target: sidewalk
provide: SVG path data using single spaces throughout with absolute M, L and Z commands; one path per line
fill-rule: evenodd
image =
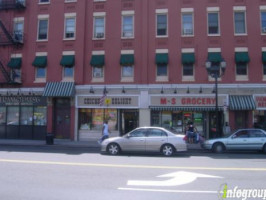
M 57 147 L 76 148 L 93 148 L 100 149 L 100 146 L 95 139 L 95 141 L 73 141 L 65 139 L 54 139 L 54 144 L 52 145 L 47 145 L 45 140 L 27 140 L 7 139 L 0 139 L 0 145 L 11 146 L 40 146 L 45 147 L 43 146 L 50 147 Z M 187 144 L 188 146 L 188 150 L 202 150 L 202 148 L 200 146 L 200 144 Z

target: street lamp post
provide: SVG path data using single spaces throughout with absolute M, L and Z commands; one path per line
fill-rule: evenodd
M 219 116 L 218 103 L 218 78 L 222 77 L 224 75 L 226 67 L 226 62 L 223 60 L 220 62 L 215 63 L 208 60 L 207 60 L 205 64 L 206 68 L 207 71 L 210 76 L 215 79 L 215 97 L 216 101 L 215 105 L 216 125 L 216 133 L 219 133 L 220 136 Z

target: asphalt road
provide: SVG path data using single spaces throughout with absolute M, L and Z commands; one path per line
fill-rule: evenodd
M 168 158 L 155 154 L 133 154 L 117 156 L 112 156 L 99 154 L 98 149 L 74 148 L 56 148 L 44 147 L 12 146 L 1 146 L 0 151 L 0 200 L 7 200 L 111 200 L 115 199 L 138 200 L 160 200 L 164 199 L 171 200 L 202 199 L 207 200 L 226 199 L 243 199 L 245 192 L 240 189 L 249 189 L 250 193 L 246 193 L 252 197 L 247 199 L 254 199 L 257 191 L 257 196 L 261 193 L 261 197 L 255 199 L 266 199 L 266 155 L 260 153 L 248 152 L 227 153 L 219 155 L 203 152 L 190 152 L 178 154 L 173 157 Z M 226 194 L 226 198 L 221 197 Z

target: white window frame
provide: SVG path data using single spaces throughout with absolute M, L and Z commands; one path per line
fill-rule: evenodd
M 193 75 L 191 76 L 184 76 L 183 72 L 184 70 L 184 66 L 182 63 L 182 81 L 185 82 L 191 82 L 195 81 L 195 62 L 193 65 Z M 193 48 L 185 48 L 180 51 L 183 53 L 195 53 L 195 49 Z
M 17 83 L 22 83 L 22 68 L 18 69 L 11 69 L 10 78 L 12 79 L 13 74 L 12 73 L 13 71 L 18 72 L 19 72 L 19 77 L 15 78 L 13 81 Z M 18 53 L 20 54 L 11 54 L 11 58 L 21 58 L 22 60 L 22 54 Z
M 207 30 L 208 36 L 219 36 L 221 35 L 220 24 L 220 11 L 219 7 L 208 7 L 207 10 Z M 209 14 L 211 14 L 214 13 L 218 15 L 218 33 L 212 34 L 213 33 L 209 33 Z
M 168 9 L 156 9 L 156 13 L 155 18 L 156 18 L 155 20 L 156 24 L 155 28 L 156 28 L 155 32 L 156 30 L 156 38 L 167 38 L 169 33 L 169 29 L 168 25 L 169 27 L 168 18 Z M 166 35 L 158 35 L 158 22 L 157 18 L 158 20 L 158 15 L 166 15 Z
M 47 74 L 47 67 L 45 67 L 45 77 L 39 78 L 37 76 L 37 68 L 39 67 L 35 67 L 35 79 L 34 83 L 41 83 L 46 82 Z M 39 56 L 46 56 L 49 54 L 46 52 L 36 52 L 36 57 Z
M 262 12 L 266 13 L 266 6 L 260 6 L 260 23 L 261 35 L 266 35 L 266 27 L 262 27 Z
M 135 21 L 134 17 L 135 13 L 134 11 L 122 11 L 122 17 L 121 22 L 122 20 L 121 25 L 122 23 L 121 32 L 121 38 L 123 39 L 134 38 L 134 37 L 135 33 L 134 35 L 135 30 L 134 26 L 135 22 L 133 21 Z M 132 36 L 124 36 L 124 17 L 132 17 Z
M 49 35 L 49 15 L 38 15 L 38 19 L 37 34 L 37 41 L 40 42 L 44 41 L 48 41 Z M 47 38 L 45 39 L 39 39 L 39 28 L 41 19 L 42 20 L 47 20 Z
M 105 66 L 102 66 L 102 75 L 104 76 L 100 77 L 94 77 L 94 66 L 92 66 L 92 82 L 97 82 L 95 83 L 104 82 L 105 74 Z M 105 55 L 105 51 L 94 51 L 93 50 L 92 55 Z
M 76 13 L 65 13 L 64 26 L 64 40 L 75 40 L 76 38 L 76 26 L 77 28 L 76 24 L 77 20 L 76 19 Z M 74 19 L 75 24 L 73 25 L 75 26 L 74 29 L 74 37 L 66 37 L 66 30 L 67 20 L 69 19 Z
M 235 62 L 235 69 L 236 81 L 248 81 L 249 79 L 249 65 L 247 62 L 246 66 L 247 64 L 247 75 L 237 75 L 237 66 Z M 248 48 L 244 47 L 238 47 L 236 48 L 235 49 L 235 53 L 238 52 L 248 52 Z
M 22 36 L 21 40 L 18 41 L 23 42 L 24 36 L 24 17 L 17 17 L 19 18 L 14 18 L 13 23 L 13 38 L 15 39 L 16 32 L 15 34 L 16 29 L 15 31 L 16 24 L 21 23 L 22 23 L 22 28 L 21 32 Z
M 244 36 L 248 34 L 247 29 L 247 18 L 246 7 L 244 6 L 235 6 L 234 8 L 233 6 L 234 14 L 233 12 L 234 27 L 234 35 L 237 36 Z M 244 19 L 245 29 L 245 33 L 236 33 L 236 27 L 235 14 L 237 13 L 244 13 Z
M 65 67 L 63 65 L 62 68 L 63 68 L 62 71 L 62 81 L 69 82 L 73 82 L 75 79 L 75 66 L 76 65 L 72 66 L 73 70 L 73 76 L 71 77 L 65 77 L 64 74 Z M 61 54 L 64 56 L 65 55 L 75 55 L 75 52 L 73 51 L 65 51 Z
M 127 66 L 121 66 L 121 82 L 134 82 L 134 67 L 135 69 L 134 65 L 131 65 L 132 69 L 132 76 L 129 77 L 123 76 L 123 67 L 129 67 Z M 121 55 L 126 54 L 133 54 L 134 56 L 134 50 L 121 50 Z
M 181 36 L 184 37 L 194 37 L 195 35 L 194 20 L 194 9 L 192 8 L 182 8 L 181 11 Z M 183 22 L 183 15 L 186 14 L 191 14 L 192 18 L 192 34 L 185 34 Z
M 93 13 L 93 40 L 104 40 L 106 36 L 106 12 L 97 12 Z M 103 37 L 97 36 L 98 33 L 94 32 L 96 31 L 95 28 L 96 24 L 95 22 L 96 18 L 103 18 L 104 22 L 103 33 L 99 33 L 99 34 L 103 34 Z
M 65 0 L 65 3 L 70 3 L 77 2 L 77 0 Z

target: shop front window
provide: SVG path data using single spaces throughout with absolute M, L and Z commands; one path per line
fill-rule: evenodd
M 104 120 L 106 119 L 108 120 L 109 130 L 112 131 L 117 130 L 117 110 L 115 109 L 89 109 L 81 108 L 83 109 L 79 109 L 79 129 L 82 130 L 95 130 L 100 131 L 102 128 Z
M 7 114 L 8 112 L 7 119 L 7 125 L 19 125 L 19 107 L 17 106 L 13 106 L 11 107 L 7 107 Z
M 0 107 L 0 125 L 5 125 L 6 123 L 6 107 Z
M 37 106 L 39 107 L 35 107 L 34 110 L 34 115 L 33 113 L 34 119 L 34 125 L 41 126 L 46 126 L 47 124 L 47 107 L 43 106 Z
M 23 125 L 33 125 L 33 107 L 21 107 L 21 111 L 20 124 Z

